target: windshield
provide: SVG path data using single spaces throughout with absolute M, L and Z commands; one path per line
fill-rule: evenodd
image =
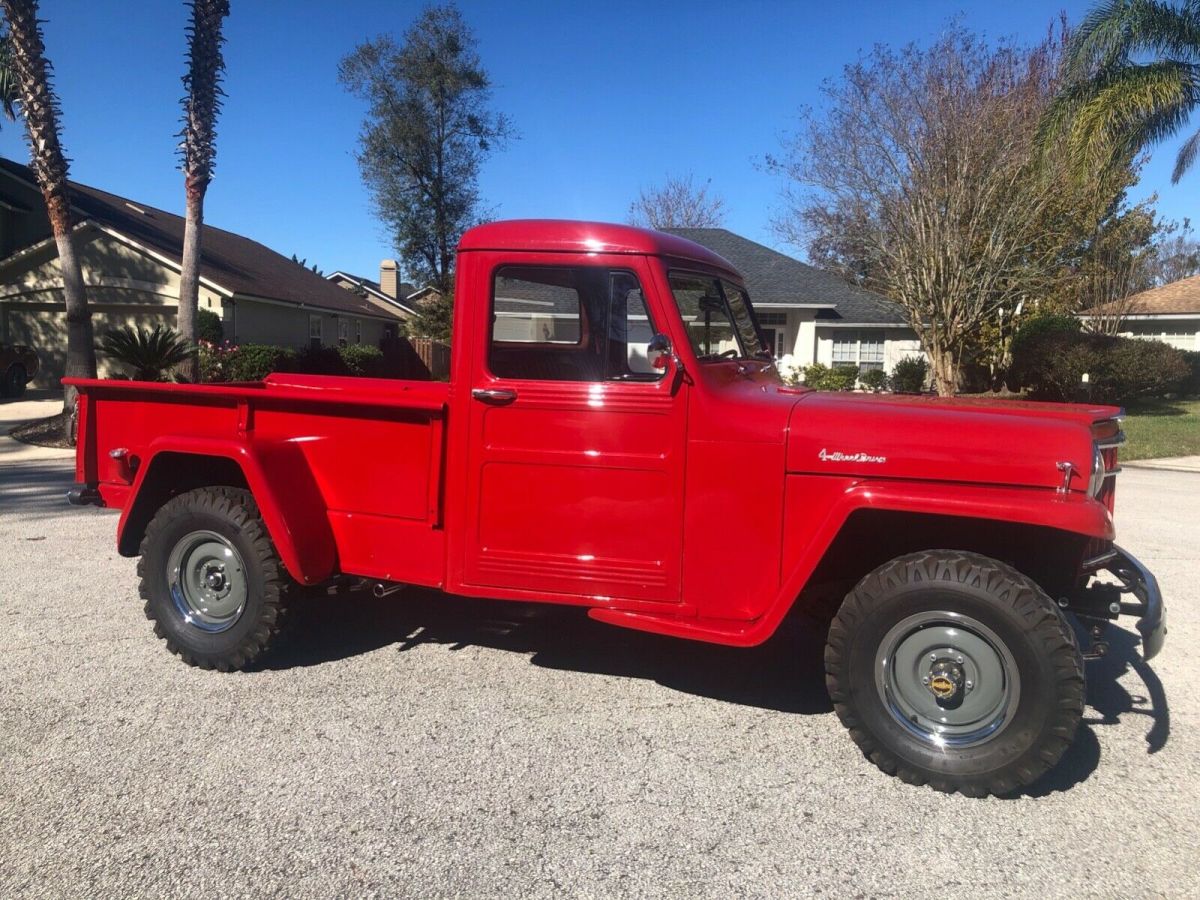
M 698 360 L 705 361 L 724 359 L 767 358 L 767 353 L 758 333 L 746 293 L 734 284 L 716 277 L 682 272 L 672 272 L 668 278 L 679 313 L 686 327 L 689 341 Z

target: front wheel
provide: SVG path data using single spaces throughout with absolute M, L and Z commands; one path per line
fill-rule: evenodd
M 828 689 L 838 715 L 866 756 L 884 771 L 906 781 L 973 796 L 1010 793 L 1029 784 L 1056 764 L 1074 737 L 1083 710 L 1084 682 L 1082 659 L 1071 628 L 1050 598 L 1031 580 L 1003 563 L 975 554 L 956 551 L 928 551 L 898 558 L 871 572 L 848 594 L 831 626 L 825 656 Z
M 160 508 L 148 526 L 141 545 L 138 572 L 146 616 L 155 623 L 155 633 L 167 643 L 168 649 L 190 665 L 224 671 L 245 668 L 266 653 L 279 631 L 283 611 L 282 596 L 288 580 L 250 492 L 230 487 L 207 487 L 177 495 Z

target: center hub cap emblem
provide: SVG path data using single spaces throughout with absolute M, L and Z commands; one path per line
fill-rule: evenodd
M 963 670 L 957 663 L 947 660 L 942 660 L 935 663 L 930 672 L 927 685 L 929 690 L 939 702 L 944 702 L 954 699 L 959 692 L 963 677 Z

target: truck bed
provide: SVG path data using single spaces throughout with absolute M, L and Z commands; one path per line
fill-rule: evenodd
M 440 585 L 444 576 L 444 539 L 441 529 L 441 485 L 445 446 L 445 418 L 450 389 L 447 383 L 347 377 L 275 374 L 262 382 L 207 385 L 185 385 L 106 380 L 67 380 L 80 391 L 76 481 L 95 489 L 101 505 L 123 509 L 120 544 L 123 553 L 137 552 L 124 533 L 139 526 L 130 510 L 131 500 L 155 489 L 154 469 L 171 464 L 168 491 L 187 487 L 186 466 L 216 457 L 239 467 L 249 483 L 258 474 L 275 497 L 314 532 L 313 541 L 333 544 L 333 571 L 373 578 Z M 287 567 L 303 581 L 315 581 L 332 574 L 299 554 Z M 277 545 L 287 540 L 267 521 Z

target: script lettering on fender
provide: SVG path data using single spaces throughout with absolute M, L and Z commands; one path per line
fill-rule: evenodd
M 868 454 L 863 452 L 846 453 L 839 451 L 830 452 L 826 448 L 822 448 L 818 455 L 819 459 L 824 462 L 854 462 L 879 464 L 887 462 L 887 457 Z

